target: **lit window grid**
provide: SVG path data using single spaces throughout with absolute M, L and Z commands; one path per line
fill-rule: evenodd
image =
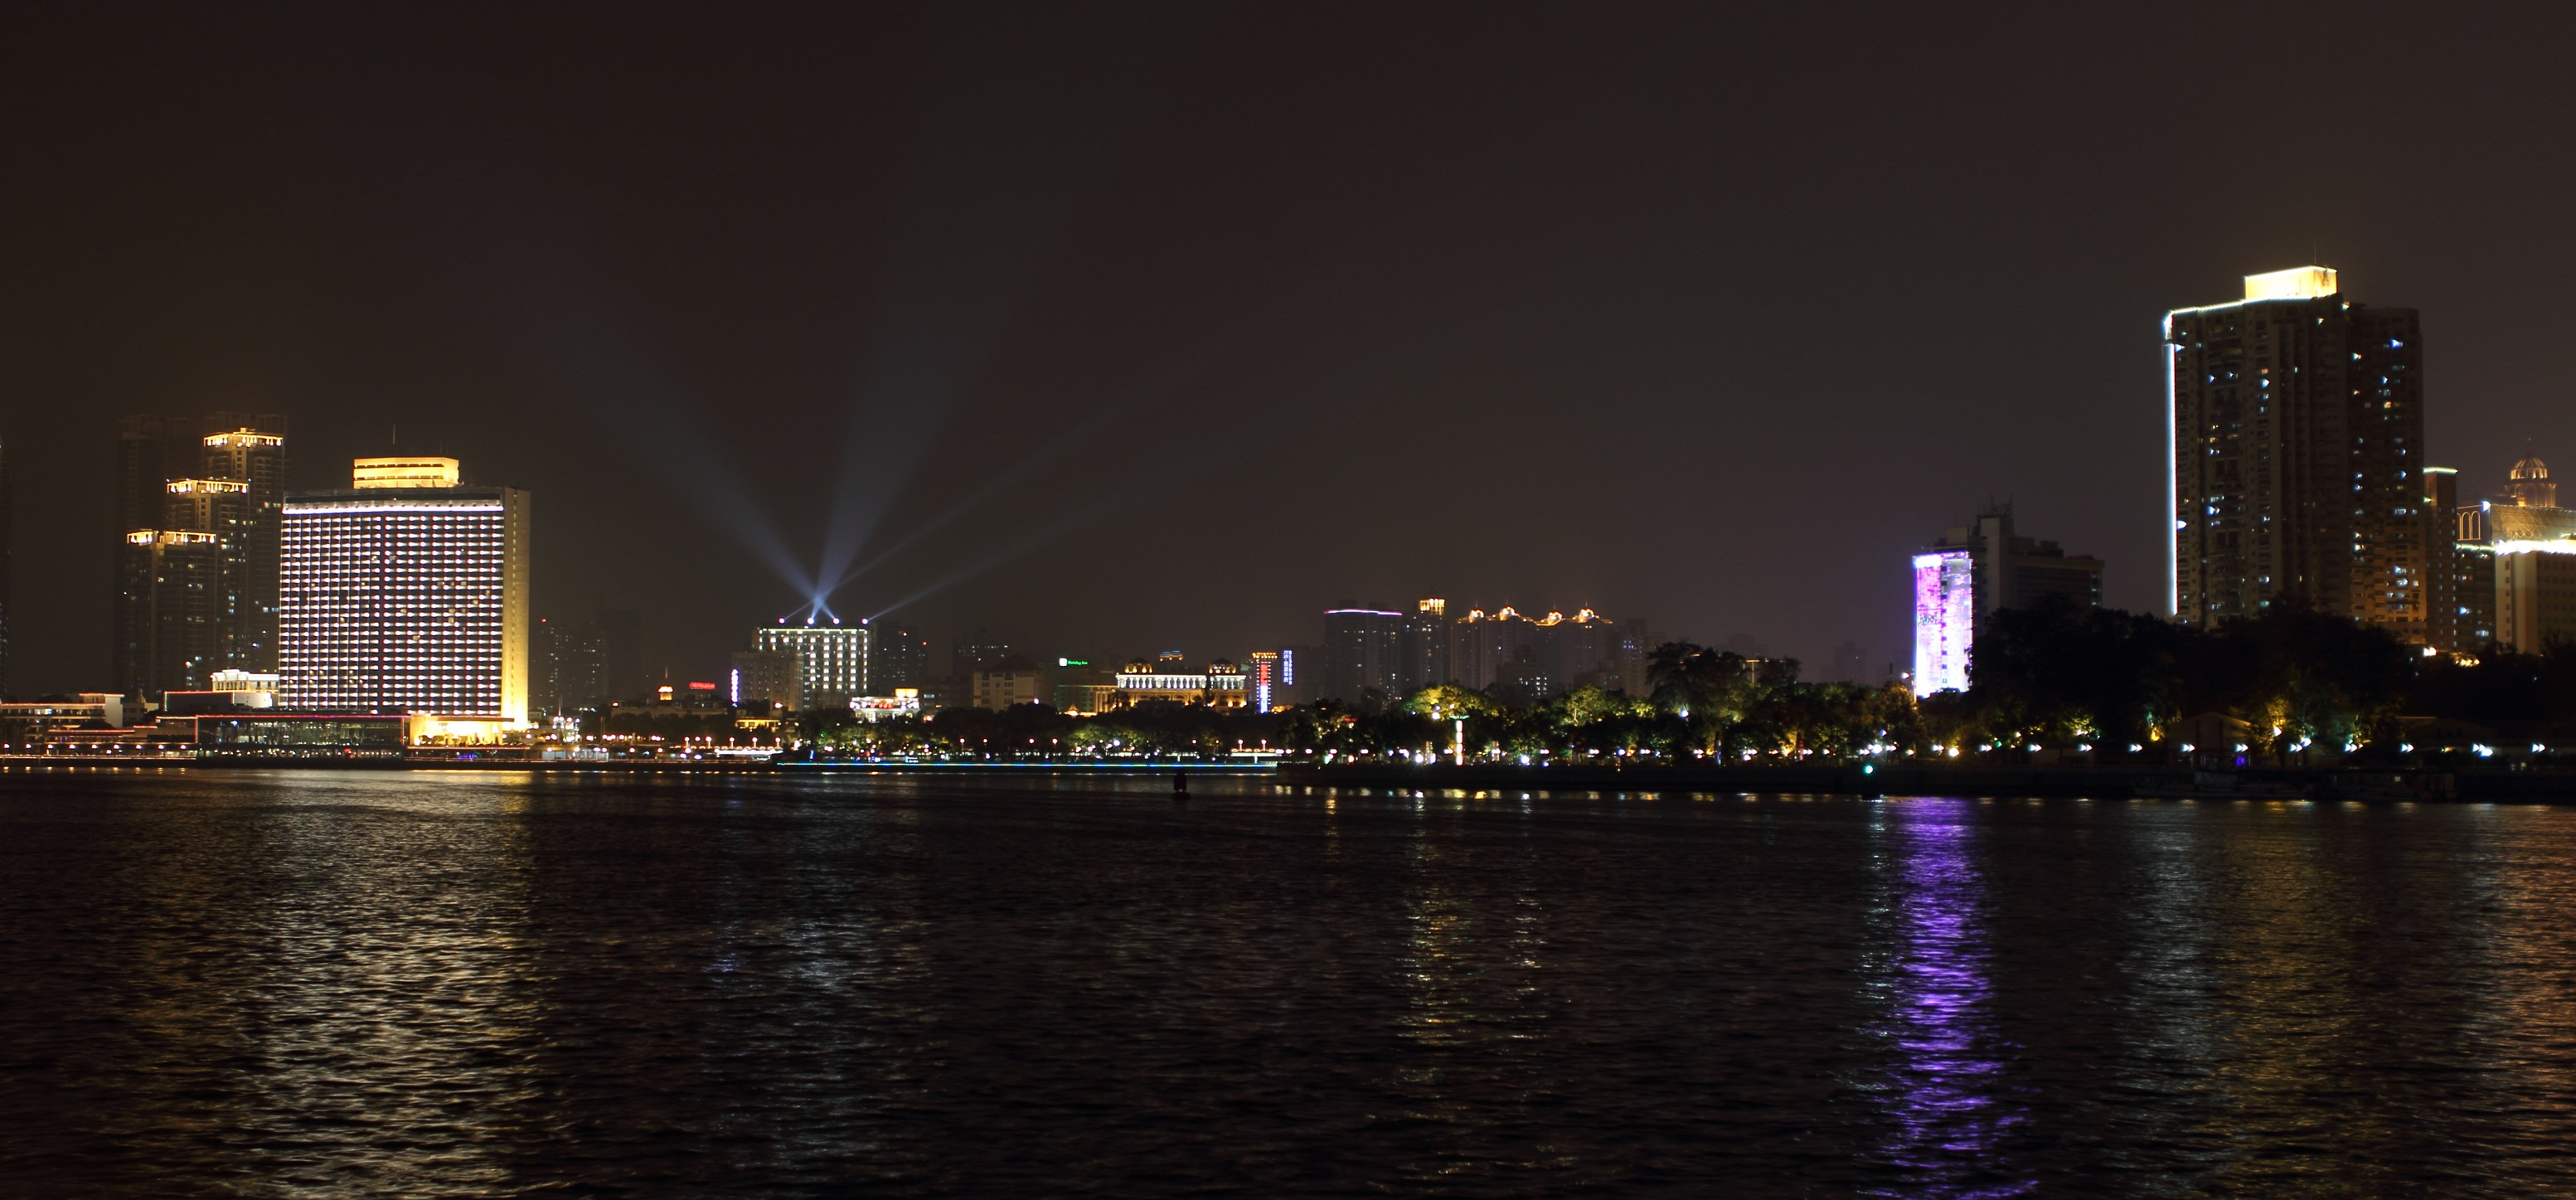
M 281 532 L 280 701 L 289 707 L 351 711 L 418 711 L 460 715 L 501 715 L 506 545 L 505 512 L 496 504 L 330 505 L 286 508 Z
M 867 694 L 867 665 L 870 629 L 865 626 L 771 626 L 758 629 L 754 649 L 766 652 L 794 654 L 797 659 L 797 671 L 809 704 L 828 705 L 842 698 Z

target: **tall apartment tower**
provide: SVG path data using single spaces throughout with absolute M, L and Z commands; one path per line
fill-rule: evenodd
M 2242 301 L 2170 312 L 2163 323 L 2169 362 L 2171 612 L 2200 627 L 2253 614 L 2294 593 L 2321 609 L 2385 627 L 2407 641 L 2429 645 L 2428 541 L 2437 531 L 2426 500 L 2421 335 L 2417 310 L 2363 306 L 2344 299 L 2333 269 L 2310 266 L 2246 277 Z
M 0 701 L 9 697 L 9 622 L 11 595 L 12 502 L 13 489 L 5 443 L 0 443 Z
M 110 625 L 113 634 L 111 676 L 118 691 L 133 696 L 153 689 L 157 679 L 149 643 L 154 597 L 137 592 L 138 585 L 160 577 L 168 564 L 156 560 L 164 556 L 155 539 L 166 518 L 166 487 L 170 480 L 198 473 L 201 448 L 195 422 L 154 415 L 134 415 L 121 418 L 110 507 L 119 544 L 111 587 Z M 191 548 L 183 553 L 194 558 L 208 552 Z
M 201 469 L 204 477 L 243 483 L 246 512 L 242 532 L 240 610 L 230 637 L 235 646 L 233 667 L 263 674 L 277 670 L 277 640 L 280 534 L 287 468 L 284 417 L 269 414 L 247 419 L 244 414 L 222 413 L 211 419 L 212 430 L 202 437 Z
M 279 518 L 284 495 L 284 417 L 221 412 L 199 420 L 139 415 L 121 421 L 112 508 L 120 539 L 111 620 L 115 633 L 112 670 L 120 690 L 131 694 L 204 687 L 212 671 L 233 669 L 267 673 L 275 670 Z M 212 539 L 169 537 L 178 533 L 214 535 Z
M 356 459 L 350 490 L 292 495 L 283 502 L 281 532 L 280 701 L 291 708 L 430 715 L 432 735 L 484 736 L 528 723 L 531 683 L 529 493 L 515 488 L 461 486 L 455 459 Z
M 1445 615 L 1446 601 L 1439 597 L 1418 600 L 1415 611 L 1405 617 L 1399 637 L 1399 655 L 1398 686 L 1407 692 L 1431 685 L 1450 682 L 1449 655 L 1449 622 Z
M 1335 699 L 1356 704 L 1372 692 L 1382 699 L 1399 699 L 1403 696 L 1401 646 L 1405 615 L 1399 611 L 1362 608 L 1337 608 L 1324 612 L 1323 660 L 1319 665 L 1320 698 Z

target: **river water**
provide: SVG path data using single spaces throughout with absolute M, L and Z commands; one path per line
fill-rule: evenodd
M 963 1195 L 2491 1196 L 2576 1193 L 2576 808 L 2507 806 L 1331 791 L 1205 778 L 1176 806 L 1161 780 L 1002 778 L 535 777 L 510 773 L 67 771 L 0 773 L 0 1186 L 14 1196 Z

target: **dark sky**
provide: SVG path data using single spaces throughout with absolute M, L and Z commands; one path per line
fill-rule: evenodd
M 350 457 L 389 445 L 460 456 L 472 480 L 535 489 L 540 612 L 643 608 L 656 664 L 702 678 L 826 562 L 861 569 L 833 604 L 853 616 L 895 605 L 939 639 L 984 625 L 1045 653 L 1226 655 L 1316 636 L 1319 608 L 1343 600 L 1594 608 L 1712 641 L 1743 633 L 1816 663 L 1847 637 L 1883 661 L 1903 652 L 1907 553 L 1992 497 L 2013 499 L 2024 530 L 2106 557 L 2113 604 L 2162 603 L 2160 313 L 2237 297 L 2241 274 L 2322 260 L 2356 299 L 2425 311 L 2432 453 L 2483 494 L 2526 447 L 2571 463 L 2571 25 L 2563 10 L 2411 6 L 1983 7 L 1298 5 L 994 8 L 435 6 L 12 15 L 0 32 L 0 427 L 18 474 L 15 692 L 105 686 L 112 530 L 105 505 L 117 415 L 243 407 L 290 413 L 296 484 L 336 486 Z

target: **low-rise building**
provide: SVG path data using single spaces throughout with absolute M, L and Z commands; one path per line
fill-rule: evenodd
M 978 669 L 971 672 L 970 692 L 972 706 L 980 709 L 999 710 L 1022 704 L 1034 704 L 1046 699 L 1047 683 L 1046 672 L 1036 665 L 1012 655 L 988 669 Z
M 1185 656 L 1177 652 L 1165 652 L 1152 661 L 1131 660 L 1116 676 L 1107 707 L 1110 711 L 1149 702 L 1165 702 L 1235 709 L 1246 707 L 1250 699 L 1249 678 L 1244 669 L 1225 659 L 1210 662 L 1204 671 L 1189 671 Z

